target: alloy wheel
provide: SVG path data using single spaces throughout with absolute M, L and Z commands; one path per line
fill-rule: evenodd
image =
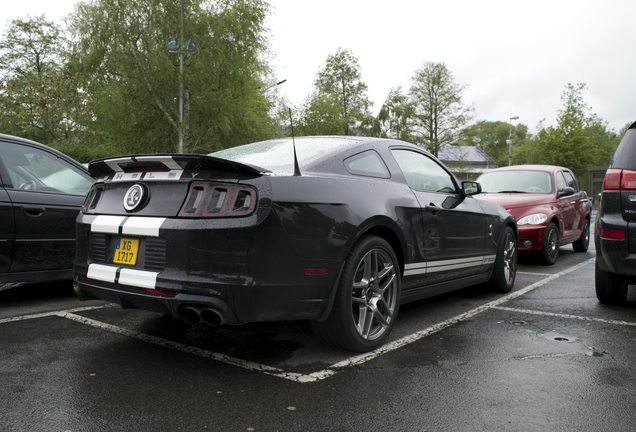
M 363 339 L 371 341 L 380 338 L 390 329 L 397 306 L 398 288 L 397 272 L 393 261 L 387 252 L 377 247 L 367 252 L 360 261 L 355 271 L 352 286 L 352 316 L 356 330 Z

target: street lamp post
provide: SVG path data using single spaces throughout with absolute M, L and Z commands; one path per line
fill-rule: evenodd
M 509 118 L 509 136 L 506 142 L 508 146 L 508 166 L 510 166 L 512 162 L 512 121 L 514 120 L 518 120 L 520 116 L 513 116 Z
M 179 11 L 179 21 L 180 25 L 179 34 L 179 44 L 177 44 L 176 38 L 170 38 L 167 43 L 167 48 L 169 52 L 179 54 L 179 72 L 178 76 L 179 84 L 179 101 L 178 140 L 178 153 L 184 153 L 184 78 L 183 76 L 184 72 L 183 68 L 185 55 L 194 51 L 195 43 L 189 39 L 186 46 L 184 43 L 184 23 L 183 0 L 181 0 Z

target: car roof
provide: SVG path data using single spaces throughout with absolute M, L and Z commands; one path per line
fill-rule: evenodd
M 88 175 L 88 170 L 85 166 L 69 156 L 63 153 L 56 149 L 41 143 L 28 139 L 16 136 L 5 134 L 0 133 L 0 141 L 6 141 L 13 142 L 19 144 L 25 144 L 53 153 L 57 156 L 66 161 L 74 165 L 82 170 Z
M 487 171 L 487 172 L 504 171 L 516 171 L 520 170 L 533 171 L 541 171 L 553 173 L 559 171 L 564 170 L 568 170 L 570 169 L 565 167 L 552 165 L 532 164 L 524 164 L 522 165 L 515 165 L 496 168 Z

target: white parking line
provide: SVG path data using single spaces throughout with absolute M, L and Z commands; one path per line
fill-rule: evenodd
M 78 315 L 74 313 L 114 306 L 110 305 L 96 306 L 22 316 L 0 320 L 0 324 L 4 323 L 50 316 L 57 316 L 113 333 L 133 338 L 163 347 L 172 349 L 210 359 L 231 365 L 300 383 L 316 382 L 333 376 L 340 370 L 365 363 L 385 354 L 393 351 L 452 326 L 493 308 L 501 309 L 500 305 L 528 293 L 557 279 L 592 263 L 595 258 L 591 258 L 565 270 L 548 276 L 528 286 L 449 319 L 435 324 L 417 332 L 388 343 L 373 351 L 351 357 L 333 364 L 322 370 L 307 374 L 288 372 L 278 368 L 237 358 L 139 332 L 119 327 Z
M 41 313 L 26 315 L 0 319 L 0 324 L 15 322 L 26 320 L 41 318 L 53 316 L 60 316 L 60 314 L 68 312 L 70 313 L 87 311 L 100 309 L 104 308 L 113 307 L 113 304 L 105 304 L 107 305 L 81 307 L 60 311 L 53 311 Z
M 546 273 L 530 272 L 521 272 L 521 271 L 516 274 L 521 275 L 529 275 L 546 277 L 551 275 L 550 273 Z
M 513 308 L 497 306 L 493 308 L 499 310 L 525 314 L 554 317 L 587 321 L 626 326 L 636 326 L 636 322 L 631 322 L 619 320 L 609 320 L 600 318 L 579 316 L 576 315 L 557 313 L 543 311 Z
M 266 365 L 248 361 L 215 352 L 202 349 L 178 342 L 172 341 L 132 330 L 105 323 L 66 311 L 56 313 L 57 316 L 113 333 L 129 337 L 153 344 L 210 359 L 249 370 L 261 372 L 267 374 L 300 382 L 304 382 L 302 374 L 298 374 L 284 371 L 281 369 Z

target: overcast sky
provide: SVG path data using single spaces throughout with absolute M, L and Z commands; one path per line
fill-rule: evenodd
M 317 71 L 324 65 L 327 56 L 336 52 L 339 47 L 350 50 L 358 59 L 376 113 L 391 88 L 399 85 L 408 88 L 415 70 L 427 61 L 444 62 L 452 72 L 457 82 L 466 86 L 463 100 L 475 107 L 475 120 L 507 121 L 515 115 L 533 131 L 543 118 L 547 125 L 553 124 L 561 104 L 560 97 L 566 83 L 585 82 L 588 87 L 583 96 L 594 112 L 616 130 L 636 119 L 636 92 L 632 81 L 636 73 L 636 58 L 630 51 L 636 38 L 636 0 L 447 0 L 441 1 L 413 0 L 270 0 L 272 10 L 267 22 L 274 70 L 278 80 L 287 79 L 278 89 L 293 105 L 300 106 L 309 94 Z M 74 9 L 75 0 L 20 0 L 3 2 L 0 23 L 2 33 L 12 18 L 44 14 L 50 20 L 59 21 Z

